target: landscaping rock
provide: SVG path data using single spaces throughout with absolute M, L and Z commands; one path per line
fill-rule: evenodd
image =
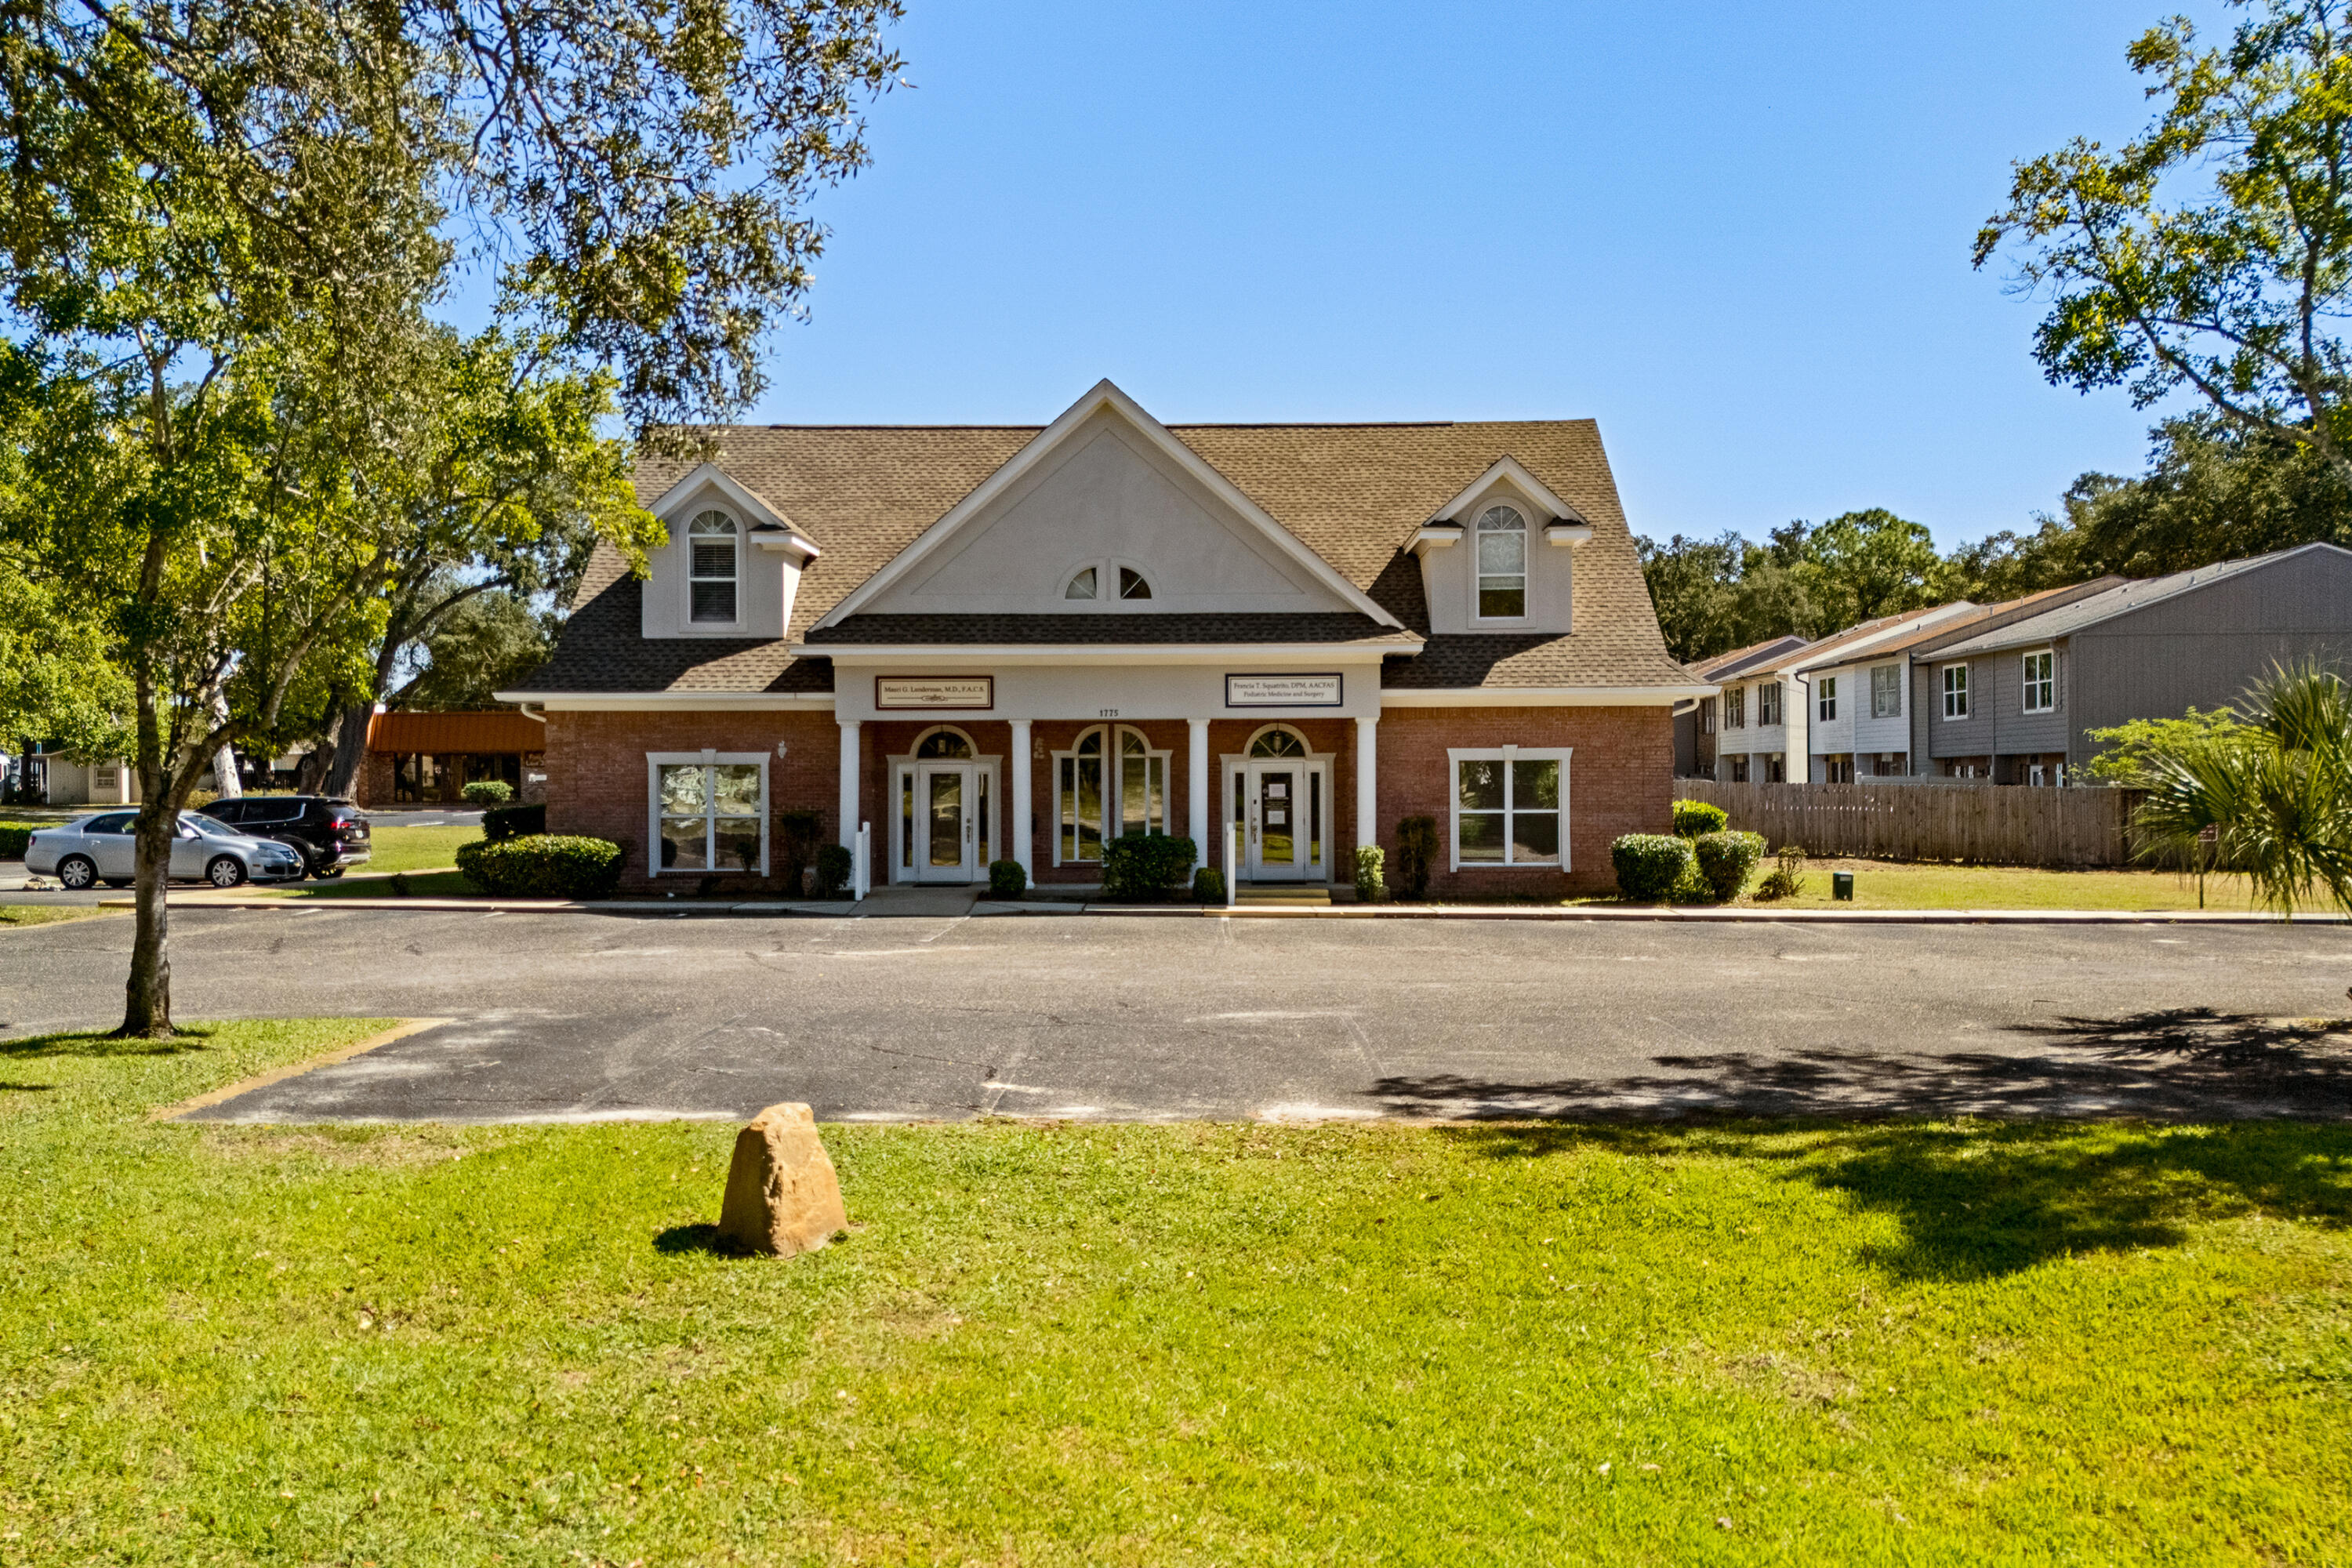
M 819 1138 L 810 1105 L 788 1101 L 766 1108 L 738 1134 L 718 1226 L 725 1241 L 746 1251 L 789 1257 L 823 1247 L 847 1224 L 835 1171 Z

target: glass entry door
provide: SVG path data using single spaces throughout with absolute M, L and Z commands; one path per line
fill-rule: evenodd
M 913 768 L 913 840 L 908 847 L 917 880 L 968 883 L 977 880 L 987 836 L 988 770 L 974 765 L 922 763 Z
M 1246 815 L 1247 875 L 1255 880 L 1325 879 L 1328 810 L 1323 763 L 1286 760 L 1278 763 L 1252 763 L 1243 772 L 1243 801 Z

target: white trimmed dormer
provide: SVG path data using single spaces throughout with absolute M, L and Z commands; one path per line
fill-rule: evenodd
M 1591 539 L 1591 525 L 1573 506 L 1560 499 L 1514 458 L 1506 455 L 1435 512 L 1413 538 L 1412 550 L 1420 560 L 1433 634 L 1571 632 L 1576 546 Z
M 642 592 L 642 635 L 646 637 L 782 638 L 789 623 L 801 573 L 820 552 L 816 544 L 782 512 L 708 461 L 683 478 L 649 508 L 668 531 L 667 542 L 647 552 L 649 574 Z

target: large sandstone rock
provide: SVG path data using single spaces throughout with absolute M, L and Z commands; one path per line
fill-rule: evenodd
M 835 1171 L 819 1138 L 811 1108 L 803 1103 L 781 1103 L 765 1109 L 738 1134 L 718 1227 L 725 1240 L 746 1250 L 787 1257 L 823 1247 L 847 1224 Z

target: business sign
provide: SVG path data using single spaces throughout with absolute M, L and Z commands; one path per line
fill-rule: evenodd
M 1225 705 L 1230 708 L 1259 708 L 1339 707 L 1343 705 L 1343 679 L 1339 673 L 1312 674 L 1229 674 L 1225 676 Z
M 993 708 L 993 677 L 988 676 L 971 677 L 876 677 L 876 705 L 877 710 L 986 710 Z

